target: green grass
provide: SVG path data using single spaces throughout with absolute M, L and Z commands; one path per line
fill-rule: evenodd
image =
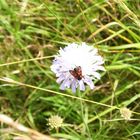
M 0 113 L 5 114 L 9 116 L 28 127 L 50 136 L 58 138 L 64 138 L 68 140 L 140 140 L 140 106 L 139 102 L 140 94 L 140 12 L 140 0 L 63 0 L 12 0 L 0 0 L 0 109 Z M 56 82 L 56 78 L 54 74 L 50 69 L 54 55 L 56 54 L 60 47 L 64 48 L 66 44 L 74 42 L 85 42 L 98 48 L 101 55 L 104 56 L 106 72 L 102 72 L 102 76 L 101 80 L 95 81 L 96 88 L 94 91 L 87 88 L 85 92 L 78 92 L 74 94 L 68 89 L 64 91 L 59 90 L 59 86 Z M 51 130 L 47 124 L 49 118 L 54 115 L 60 115 L 64 120 L 64 126 L 61 127 L 58 132 L 54 129 Z M 9 130 L 1 131 L 10 127 L 1 122 L 0 137 L 3 140 L 9 140 L 14 139 L 17 135 L 21 135 L 21 132 L 14 132 Z M 133 114 L 132 118 L 136 120 L 126 121 L 122 119 L 119 109 L 125 106 L 132 110 Z M 13 80 L 5 79 L 3 77 L 9 78 Z

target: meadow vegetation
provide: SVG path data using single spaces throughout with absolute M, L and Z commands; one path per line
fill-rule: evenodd
M 17 122 L 25 126 L 41 133 L 52 137 L 58 139 L 62 138 L 68 140 L 140 140 L 140 51 L 140 0 L 0 0 L 0 113 L 7 115 Z M 102 75 L 101 80 L 94 81 L 96 88 L 92 91 L 88 86 L 83 93 L 78 90 L 74 95 L 70 88 L 62 92 L 59 88 L 60 85 L 56 83 L 56 78 L 50 67 L 54 58 L 60 48 L 64 48 L 67 44 L 73 42 L 85 42 L 92 46 L 94 46 L 98 49 L 100 54 L 104 58 L 106 71 L 101 73 Z M 4 123 L 0 119 L 0 140 L 9 140 L 21 138 L 24 140 L 29 140 L 36 139 L 29 134 L 15 129 Z M 49 118 L 57 115 L 63 119 L 62 125 L 58 128 L 52 128 L 49 123 Z M 121 107 L 126 107 L 132 111 L 132 116 L 128 119 L 121 116 L 120 111 Z M 41 140 L 41 137 L 37 139 Z

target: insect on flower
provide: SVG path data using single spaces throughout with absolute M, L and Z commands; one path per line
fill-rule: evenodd
M 89 85 L 92 90 L 94 88 L 94 84 L 92 80 L 99 79 L 100 79 L 100 75 L 97 71 L 101 70 L 103 71 L 105 70 L 103 66 L 101 65 L 104 63 L 103 59 L 98 53 L 97 49 L 91 46 L 89 46 L 85 43 L 77 44 L 78 43 L 73 43 L 68 45 L 64 48 L 59 50 L 59 52 L 55 57 L 55 58 L 51 67 L 51 69 L 56 75 L 57 79 L 57 83 L 59 83 L 61 84 L 60 88 L 61 90 L 65 90 L 67 88 L 72 88 L 72 91 L 75 92 L 77 91 L 75 90 L 79 87 L 80 90 L 84 91 L 85 89 L 85 84 Z
M 73 75 L 77 80 L 81 80 L 83 78 L 82 74 L 82 70 L 80 66 L 77 67 L 73 69 L 75 70 L 70 70 L 71 75 Z

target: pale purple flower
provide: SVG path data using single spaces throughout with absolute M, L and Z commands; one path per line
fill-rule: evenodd
M 101 65 L 104 63 L 103 59 L 98 53 L 97 49 L 91 46 L 89 46 L 85 43 L 78 44 L 74 43 L 73 43 L 71 44 L 70 44 L 63 49 L 62 48 L 59 50 L 59 54 L 55 56 L 55 58 L 51 67 L 51 69 L 56 75 L 57 79 L 57 83 L 61 83 L 60 89 L 63 90 L 64 90 L 67 88 L 72 88 L 72 92 L 76 92 L 76 88 L 80 87 L 78 88 L 82 91 L 86 90 L 85 89 L 85 84 L 89 85 L 92 90 L 94 88 L 94 84 L 92 80 L 99 79 L 100 79 L 100 74 L 96 71 L 100 70 L 104 71 L 105 70 L 103 66 Z

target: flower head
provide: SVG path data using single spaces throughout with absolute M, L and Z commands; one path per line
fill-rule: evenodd
M 48 120 L 48 124 L 49 124 L 51 128 L 58 128 L 62 126 L 63 122 L 63 120 L 60 116 L 56 115 L 55 116 L 51 116 Z
M 76 88 L 78 88 L 83 91 L 85 90 L 85 84 L 89 85 L 92 90 L 94 87 L 92 80 L 96 79 L 100 79 L 100 74 L 96 71 L 100 70 L 104 71 L 105 70 L 103 66 L 101 65 L 104 63 L 103 59 L 98 53 L 97 49 L 87 45 L 86 43 L 76 44 L 77 43 L 73 43 L 71 44 L 70 44 L 63 49 L 62 48 L 59 50 L 59 54 L 55 56 L 55 58 L 51 67 L 51 69 L 56 75 L 57 78 L 58 76 L 57 83 L 61 83 L 60 89 L 63 90 L 64 90 L 71 87 L 73 92 L 76 92 Z
M 126 120 L 130 120 L 132 115 L 132 111 L 129 109 L 125 107 L 124 107 L 120 109 L 120 113 L 122 117 Z

